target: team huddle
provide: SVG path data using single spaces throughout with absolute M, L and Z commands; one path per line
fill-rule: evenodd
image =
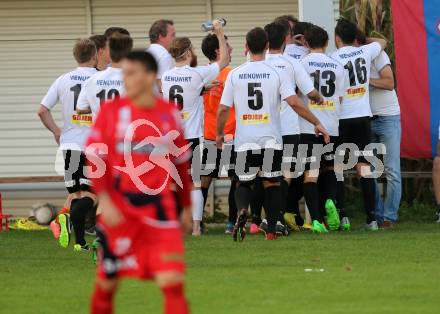
M 379 167 L 370 134 L 371 109 L 369 99 L 370 68 L 386 47 L 386 40 L 365 37 L 354 24 L 344 19 L 339 19 L 335 29 L 336 50 L 329 55 L 326 51 L 330 38 L 323 28 L 287 15 L 277 18 L 263 28 L 255 27 L 246 34 L 245 50 L 248 61 L 234 69 L 230 67 L 232 48 L 224 31 L 224 21 L 212 21 L 212 32 L 203 38 L 201 50 L 210 63 L 200 67 L 191 39 L 177 36 L 172 20 L 159 20 L 152 25 L 149 32 L 151 44 L 147 50 L 133 50 L 133 40 L 126 29 L 118 27 L 108 28 L 104 34 L 76 41 L 73 52 L 78 68 L 62 75 L 52 84 L 41 103 L 39 114 L 44 125 L 53 133 L 65 159 L 65 185 L 69 194 L 64 207 L 51 227 L 61 247 L 68 248 L 72 225 L 75 240 L 74 251 L 92 251 L 94 260 L 98 264 L 97 281 L 91 305 L 91 313 L 112 313 L 114 296 L 120 278 L 127 277 L 154 280 L 162 290 L 164 297 L 164 313 L 190 313 L 183 288 L 184 272 L 182 230 L 190 230 L 195 237 L 204 233 L 203 216 L 212 179 L 220 178 L 231 180 L 228 200 L 229 210 L 226 231 L 236 241 L 244 241 L 250 219 L 249 233 L 263 233 L 267 241 L 307 229 L 317 233 L 351 229 L 350 221 L 344 210 L 344 169 L 355 168 L 359 177 L 363 198 L 367 230 L 377 230 L 374 169 Z M 49 112 L 59 101 L 63 107 L 64 125 L 61 131 Z M 307 224 L 299 209 L 302 196 L 310 213 L 311 225 Z M 90 247 L 85 238 L 86 233 L 97 235 Z M 382 67 L 389 63 L 385 57 Z

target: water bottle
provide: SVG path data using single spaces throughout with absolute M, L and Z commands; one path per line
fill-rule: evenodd
M 213 21 L 207 21 L 202 24 L 201 27 L 204 32 L 207 32 L 213 30 Z M 223 27 L 226 25 L 226 20 L 223 18 L 218 18 L 217 20 L 221 23 Z

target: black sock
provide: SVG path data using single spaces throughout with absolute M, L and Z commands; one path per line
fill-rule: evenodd
M 305 182 L 303 186 L 304 195 L 306 202 L 312 221 L 315 220 L 322 222 L 322 217 L 319 210 L 319 196 L 318 187 L 317 183 L 311 182 Z
M 301 216 L 299 208 L 299 200 L 302 198 L 303 194 L 303 176 L 301 176 L 297 178 L 292 178 L 291 182 L 289 186 L 287 198 L 286 203 L 287 201 L 286 208 L 286 212 L 295 214 L 295 218 L 296 222 L 297 225 L 301 226 L 304 224 L 304 220 Z
M 325 182 L 324 173 L 323 173 L 319 175 L 319 176 L 317 184 L 318 184 L 319 204 L 319 210 L 321 214 L 321 217 L 326 217 L 327 215 L 325 207 L 326 197 L 326 186 Z
M 342 219 L 343 217 L 347 217 L 347 215 L 344 209 L 345 190 L 345 186 L 344 181 L 337 181 L 336 203 L 336 205 L 337 209 L 338 207 L 340 218 Z
M 89 197 L 84 197 L 72 204 L 70 212 L 70 216 L 74 231 L 76 244 L 85 245 L 86 243 L 85 238 L 85 222 L 86 216 L 89 211 L 93 209 L 94 203 L 93 199 Z
M 360 180 L 361 186 L 364 202 L 364 206 L 365 212 L 367 216 L 367 220 L 366 220 L 368 224 L 375 220 L 375 206 L 376 202 L 375 197 L 375 179 L 371 178 L 367 178 L 361 177 Z
M 437 212 L 439 212 L 440 214 L 440 204 L 437 204 Z
M 235 193 L 236 189 L 237 181 L 233 180 L 231 181 L 231 185 L 228 196 L 229 214 L 228 221 L 232 223 L 235 223 L 237 219 L 237 206 L 235 200 Z
M 207 206 L 206 205 L 208 193 L 209 188 L 206 188 L 202 187 L 201 189 L 203 197 L 204 203 L 203 207 Z
M 257 177 L 257 178 L 254 183 L 252 199 L 250 203 L 250 207 L 252 218 L 252 223 L 254 223 L 258 225 L 261 223 L 261 219 L 262 209 L 264 201 L 264 194 L 265 194 L 263 185 L 261 179 Z
M 247 184 L 240 183 L 236 189 L 235 194 L 235 198 L 237 209 L 241 211 L 243 209 L 247 210 L 251 201 L 253 194 L 251 187 Z
M 281 180 L 280 186 L 281 190 L 281 197 L 282 205 L 280 209 L 279 219 L 278 219 L 281 223 L 285 225 L 284 216 L 285 211 L 286 213 L 287 202 L 287 198 L 289 186 L 287 182 L 285 180 Z
M 266 213 L 266 217 L 268 225 L 268 233 L 276 233 L 276 225 L 279 215 L 279 210 L 283 203 L 281 187 L 279 186 L 271 186 L 266 188 L 265 189 L 265 196 L 264 205 Z

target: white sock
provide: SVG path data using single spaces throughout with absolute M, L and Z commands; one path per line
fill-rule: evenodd
M 196 189 L 191 191 L 192 209 L 192 216 L 194 221 L 201 221 L 203 217 L 203 207 L 204 201 L 202 192 L 200 189 Z

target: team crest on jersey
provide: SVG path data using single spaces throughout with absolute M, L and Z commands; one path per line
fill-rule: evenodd
M 242 124 L 268 124 L 270 121 L 270 115 L 267 113 L 263 114 L 243 114 L 240 119 Z
M 361 97 L 365 95 L 366 91 L 365 87 L 361 86 L 362 87 L 352 88 L 348 89 L 346 93 L 347 98 L 356 98 Z

